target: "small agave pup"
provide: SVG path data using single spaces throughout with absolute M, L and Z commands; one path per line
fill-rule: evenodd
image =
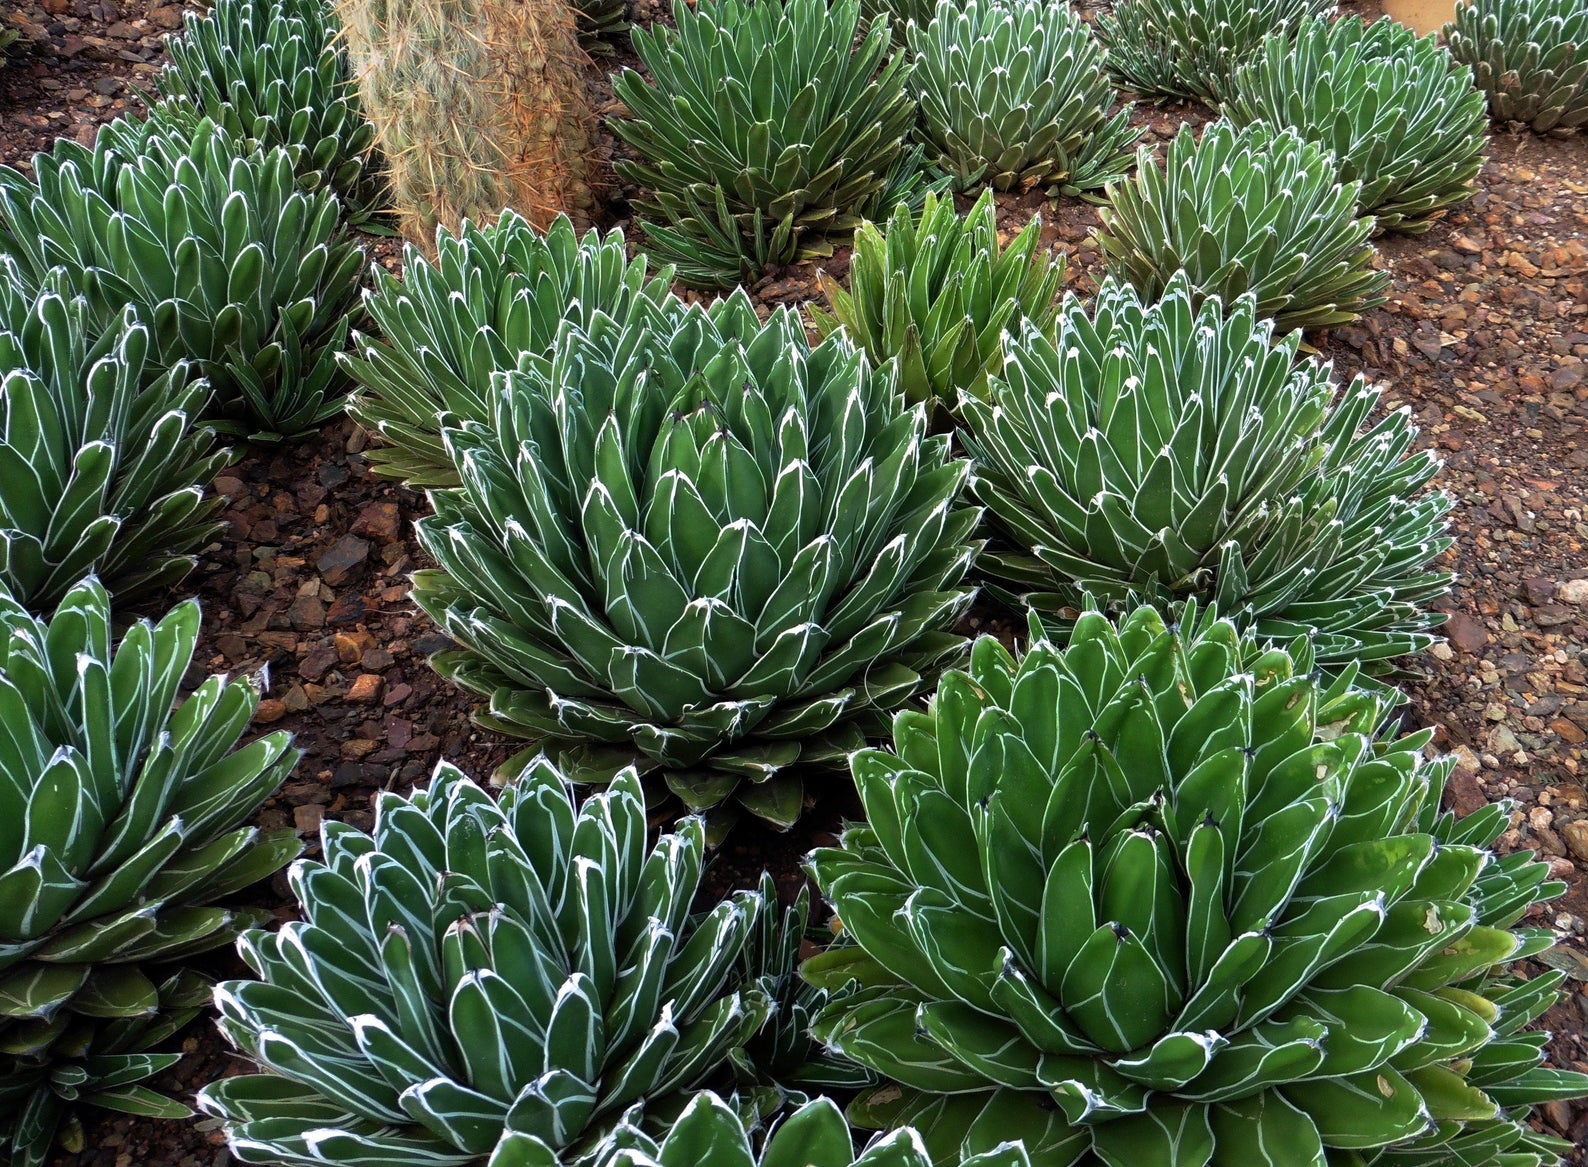
M 890 369 L 875 372 L 843 336 L 810 347 L 799 317 L 780 309 L 763 325 L 742 291 L 710 307 L 665 316 L 654 311 L 563 333 L 553 356 L 499 377 L 491 423 L 469 422 L 446 434 L 463 486 L 430 492 L 436 513 L 418 522 L 419 538 L 441 567 L 414 573 L 414 599 L 464 648 L 432 658 L 441 674 L 489 700 L 478 721 L 558 751 L 577 780 L 599 782 L 630 761 L 654 772 L 692 809 L 713 811 L 715 838 L 741 806 L 783 828 L 801 815 L 806 793 L 798 764 L 840 762 L 871 727 L 922 689 L 967 642 L 951 632 L 974 593 L 960 585 L 977 545 L 969 538 L 980 513 L 958 501 L 969 466 L 950 457 L 948 437 L 927 435 L 924 411 L 905 404 Z
M 1066 651 L 1040 640 L 1018 661 L 990 636 L 977 642 L 968 672 L 947 673 L 928 711 L 897 714 L 892 749 L 858 751 L 852 767 L 869 822 L 847 826 L 839 847 L 815 851 L 812 870 L 853 944 L 810 959 L 804 973 L 817 984 L 862 984 L 829 1002 L 814 1028 L 833 1048 L 895 1081 L 856 1099 L 849 1117 L 863 1127 L 917 1126 L 939 1164 L 1021 1137 L 1035 1164 L 1122 1167 L 1336 1167 L 1343 1164 L 1544 1164 L 1569 1148 L 1527 1125 L 1533 1104 L 1588 1094 L 1588 1076 L 1539 1066 L 1547 1034 L 1525 1031 L 1555 1000 L 1562 973 L 1517 977 L 1508 966 L 1551 947 L 1551 933 L 1514 927 L 1531 906 L 1565 891 L 1529 853 L 1494 854 L 1508 809 L 1494 805 L 1459 821 L 1438 809 L 1449 760 L 1425 760 L 1431 730 L 1396 739 L 1378 736 L 1392 697 L 1315 677 L 1304 637 L 1286 651 L 1242 638 L 1232 624 L 1189 609 L 1178 629 L 1143 607 L 1115 625 L 1096 611 L 1083 616 Z
M 1442 616 L 1426 607 L 1447 590 L 1451 576 L 1430 566 L 1451 543 L 1442 531 L 1449 498 L 1423 489 L 1440 465 L 1430 452 L 1410 452 L 1416 431 L 1403 409 L 1364 429 L 1379 393 L 1358 377 L 1337 397 L 1329 365 L 1296 361 L 1299 333 L 1274 343 L 1271 325 L 1258 319 L 1252 297 L 1194 307 L 1192 288 L 1177 275 L 1159 303 L 1145 303 L 1128 287 L 1107 281 L 1090 310 L 1072 295 L 1065 300 L 1054 339 L 1029 330 L 1012 343 L 1002 377 L 994 379 L 990 401 L 962 397 L 967 447 L 975 459 L 973 487 L 993 521 L 996 537 L 977 567 L 1005 583 L 1004 596 L 1053 618 L 1080 608 L 1088 595 L 1117 610 L 1145 601 L 1167 609 L 1190 598 L 1210 602 L 1264 637 L 1312 636 L 1319 663 L 1333 670 L 1356 663 L 1375 675 L 1389 670 L 1391 659 L 1426 648 Z
M 227 1120 L 231 1153 L 244 1163 L 524 1167 L 582 1162 L 613 1125 L 674 1117 L 695 1088 L 763 1025 L 771 1003 L 740 971 L 740 955 L 764 905 L 756 892 L 741 892 L 699 915 L 690 915 L 702 874 L 704 835 L 699 819 L 687 819 L 648 849 L 646 813 L 639 781 L 631 770 L 575 809 L 570 789 L 549 762 L 539 759 L 496 800 L 445 762 L 413 796 L 378 795 L 372 835 L 332 822 L 323 828 L 324 862 L 298 862 L 289 877 L 305 918 L 274 933 L 251 932 L 238 947 L 261 981 L 228 981 L 216 991 L 223 1033 L 272 1073 L 225 1079 L 201 1092 L 201 1108 Z
M 243 824 L 279 786 L 299 755 L 279 731 L 234 750 L 250 723 L 259 697 L 249 680 L 212 677 L 179 704 L 176 697 L 198 639 L 199 606 L 185 602 L 157 623 L 135 623 L 112 653 L 109 596 L 91 580 L 70 590 L 48 623 L 31 616 L 0 590 L 0 919 L 0 1161 L 32 1167 L 47 1161 L 58 1127 L 81 1149 L 74 1108 L 100 1106 L 145 1116 L 182 1117 L 188 1110 L 138 1083 L 180 1059 L 176 1053 L 148 1053 L 195 1016 L 208 997 L 202 979 L 181 969 L 181 960 L 228 942 L 269 914 L 217 906 L 226 897 L 277 871 L 302 850 L 294 831 L 263 832 Z
M 927 403 L 939 423 L 951 417 L 960 392 L 985 396 L 988 375 L 1001 371 L 1007 334 L 1028 324 L 1049 332 L 1057 314 L 1057 295 L 1063 284 L 1065 261 L 1040 246 L 1040 219 L 1033 219 L 1008 245 L 1000 245 L 993 194 L 987 190 L 963 218 L 957 214 L 952 197 L 929 194 L 919 215 L 902 206 L 882 225 L 867 223 L 856 230 L 847 291 L 824 275 L 820 284 L 832 311 L 810 310 L 816 329 L 823 337 L 841 328 L 877 367 L 892 359 L 907 401 Z
M 731 1055 L 742 1093 L 748 1088 L 768 1089 L 773 1106 L 787 1102 L 790 1090 L 811 1094 L 829 1090 L 853 1090 L 875 1083 L 875 1076 L 868 1069 L 840 1056 L 829 1054 L 810 1032 L 810 1021 L 829 999 L 830 993 L 803 980 L 798 972 L 800 946 L 807 937 L 810 901 L 809 884 L 801 886 L 795 902 L 778 915 L 776 881 L 765 872 L 758 891 L 765 908 L 741 958 L 746 982 L 758 986 L 772 1004 L 770 1018 L 754 1039 Z M 765 1113 L 774 1107 L 756 1107 Z

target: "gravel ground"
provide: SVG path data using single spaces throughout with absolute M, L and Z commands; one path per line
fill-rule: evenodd
M 1503 846 L 1540 850 L 1572 890 L 1539 914 L 1563 939 L 1550 960 L 1570 973 L 1569 993 L 1549 1017 L 1557 1065 L 1588 1066 L 1588 551 L 1588 138 L 1545 139 L 1496 131 L 1476 199 L 1423 236 L 1381 240 L 1382 262 L 1395 274 L 1391 302 L 1353 325 L 1313 338 L 1344 378 L 1360 372 L 1386 385 L 1385 407 L 1407 405 L 1446 464 L 1441 486 L 1453 495 L 1449 641 L 1411 664 L 1407 725 L 1437 724 L 1437 746 L 1459 757 L 1450 798 L 1459 811 L 1504 798 L 1516 807 Z M 445 642 L 406 597 L 405 576 L 424 560 L 410 529 L 425 500 L 369 474 L 361 433 L 344 420 L 292 449 L 252 451 L 217 480 L 229 529 L 177 595 L 198 592 L 206 612 L 195 672 L 257 672 L 269 682 L 258 716 L 262 729 L 290 728 L 307 754 L 292 780 L 260 814 L 261 826 L 292 825 L 312 836 L 324 816 L 367 826 L 373 791 L 406 788 L 446 757 L 483 779 L 514 747 L 470 725 L 467 700 L 433 676 L 423 658 Z M 61 133 L 89 141 L 95 126 L 132 106 L 159 59 L 160 36 L 178 23 L 178 5 L 48 0 L 7 13 L 31 46 L 0 73 L 0 161 L 19 163 Z M 220 1167 L 229 1160 L 215 1122 L 158 1123 L 90 1115 L 85 1151 L 57 1158 L 55 1167 Z M 790 835 L 741 830 L 718 857 L 707 894 L 745 883 L 766 865 L 789 893 L 800 883 L 796 860 L 855 811 L 852 797 L 835 791 Z M 1100 276 L 1091 206 L 1010 196 L 1000 201 L 1002 223 L 1012 231 L 1042 208 L 1046 241 L 1069 256 L 1068 285 L 1086 293 Z M 203 1023 L 185 1036 L 187 1058 L 158 1084 L 181 1096 L 241 1065 Z M 815 294 L 812 271 L 773 272 L 754 289 L 763 304 L 797 303 Z M 1588 1103 L 1547 1106 L 1542 1121 L 1579 1144 L 1573 1163 L 1588 1163 Z M 1167 106 L 1138 114 L 1159 140 L 1207 111 Z M 1006 615 L 986 606 L 971 615 L 978 628 L 1008 629 Z M 241 975 L 236 959 L 223 950 L 207 962 L 213 976 Z M 267 896 L 285 915 L 285 887 L 279 877 Z M 848 260 L 840 253 L 826 267 L 841 276 Z M 611 95 L 603 80 L 594 83 L 598 103 Z

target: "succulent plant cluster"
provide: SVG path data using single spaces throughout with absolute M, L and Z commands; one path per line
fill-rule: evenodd
M 1254 59 L 1237 70 L 1221 112 L 1235 124 L 1261 123 L 1293 130 L 1332 153 L 1342 182 L 1359 182 L 1358 213 L 1373 215 L 1378 229 L 1420 234 L 1452 206 L 1471 197 L 1484 158 L 1486 118 L 1482 94 L 1473 87 L 1470 69 L 1454 66 L 1434 36 L 1422 38 L 1388 16 L 1367 25 L 1357 16 L 1330 25 L 1322 21 L 1305 21 L 1292 41 L 1284 36 L 1270 36 Z
M 853 229 L 867 214 L 888 212 L 883 197 L 899 198 L 897 164 L 908 157 L 904 141 L 916 113 L 906 88 L 907 63 L 901 54 L 889 55 L 888 24 L 876 18 L 862 34 L 859 0 L 701 0 L 695 5 L 678 0 L 673 7 L 674 25 L 634 31 L 633 44 L 649 76 L 627 68 L 614 79 L 614 91 L 630 112 L 611 126 L 636 157 L 617 161 L 618 174 L 649 191 L 638 207 L 650 251 L 690 284 L 712 288 L 752 282 L 768 267 L 827 253 L 827 235 Z
M 1543 1167 L 1567 1148 L 1529 1122 L 1534 1106 L 1588 1094 L 1588 1076 L 1542 1065 L 1561 974 L 1517 967 L 1554 940 L 1526 923 L 1563 889 L 1529 853 L 1496 851 L 1508 809 L 1446 815 L 1431 731 L 1400 736 L 1392 670 L 1435 638 L 1448 505 L 1405 409 L 1377 417 L 1378 391 L 1302 357 L 1302 330 L 1345 323 L 1385 299 L 1370 234 L 1419 231 L 1470 193 L 1483 156 L 1482 109 L 1553 132 L 1587 120 L 1580 0 L 1479 0 L 1450 27 L 1454 55 L 1389 23 L 1325 22 L 1330 0 L 1122 0 L 1090 29 L 1058 0 L 694 0 L 632 37 L 641 65 L 614 78 L 618 159 L 649 254 L 583 226 L 599 195 L 583 54 L 628 25 L 626 1 L 221 0 L 175 38 L 154 111 L 0 172 L 0 1160 L 31 1167 L 84 1142 L 75 1107 L 185 1114 L 146 1083 L 176 1060 L 167 1042 L 213 998 L 225 1036 L 259 1068 L 201 1093 L 239 1163 L 303 1167 Z M 481 787 L 444 761 L 426 786 L 377 796 L 370 830 L 332 820 L 287 880 L 299 917 L 281 926 L 237 893 L 300 854 L 297 833 L 247 825 L 297 760 L 283 732 L 237 747 L 258 706 L 255 683 L 212 676 L 181 701 L 200 632 L 196 604 L 135 624 L 123 606 L 180 579 L 215 529 L 216 428 L 263 438 L 304 435 L 340 412 L 349 385 L 376 472 L 428 491 L 411 597 L 452 643 L 430 663 L 479 702 L 478 723 L 530 743 Z M 850 775 L 865 817 L 807 860 L 832 915 L 813 927 L 811 888 L 707 858 L 744 813 L 782 831 Z M 1000 232 L 1000 210 L 1102 188 L 1106 280 L 1089 300 L 1069 293 L 1037 220 Z M 1161 168 L 1117 104 L 1112 77 L 1144 94 L 1216 101 L 1226 118 L 1173 139 Z M 830 311 L 760 310 L 745 287 L 854 240 L 821 281 Z M 409 244 L 399 277 L 367 268 L 350 224 L 379 229 L 378 138 Z M 1029 621 L 1025 650 L 964 632 L 980 584 Z M 253 976 L 212 988 L 188 958 L 234 939 Z M 671 296 L 673 281 L 736 291 L 708 305 Z
M 565 329 L 549 361 L 528 361 L 497 379 L 490 420 L 466 422 L 445 434 L 462 486 L 430 493 L 435 512 L 418 523 L 419 538 L 441 568 L 414 573 L 414 600 L 464 647 L 431 658 L 440 673 L 488 701 L 480 723 L 558 750 L 577 777 L 599 777 L 630 761 L 654 772 L 692 809 L 714 809 L 721 830 L 740 806 L 782 827 L 799 818 L 806 797 L 798 763 L 837 762 L 861 740 L 859 726 L 909 700 L 965 642 L 951 632 L 973 593 L 960 585 L 974 553 L 975 510 L 958 502 L 969 466 L 948 456 L 948 438 L 927 435 L 924 411 L 906 406 L 890 371 L 875 372 L 842 336 L 811 347 L 800 319 L 782 309 L 763 325 L 742 291 L 708 308 L 674 312 L 635 309 L 625 326 L 598 316 L 590 333 Z
M 1404 408 L 1363 429 L 1379 397 L 1360 377 L 1337 393 L 1328 366 L 1296 361 L 1299 333 L 1277 340 L 1249 294 L 1226 307 L 1215 298 L 1197 302 L 1189 280 L 1177 275 L 1156 304 L 1108 281 L 1091 307 L 1068 295 L 1051 336 L 1030 327 L 1015 339 L 987 401 L 968 394 L 960 402 L 975 468 L 973 484 L 1000 536 L 980 566 L 1037 611 L 1056 617 L 1084 608 L 1088 597 L 1119 609 L 1150 602 L 1168 611 L 1190 599 L 1200 601 L 1278 641 L 1309 634 L 1319 661 L 1335 670 L 1357 662 L 1372 673 L 1429 644 L 1440 616 L 1424 608 L 1448 589 L 1450 576 L 1429 566 L 1450 543 L 1441 520 L 1451 500 L 1422 490 L 1439 468 L 1431 452 L 1412 453 L 1415 431 Z
M 817 331 L 825 336 L 842 330 L 878 368 L 892 360 L 906 400 L 954 411 L 959 392 L 984 396 L 988 377 L 1002 368 L 1006 335 L 1028 324 L 1045 331 L 1054 321 L 1065 261 L 1039 250 L 1040 219 L 1035 219 L 1005 246 L 999 242 L 994 197 L 988 190 L 964 217 L 957 215 L 952 198 L 928 195 L 920 215 L 899 206 L 883 227 L 867 223 L 855 233 L 847 290 L 835 281 L 822 280 L 830 311 L 811 310 Z
M 1588 123 L 1588 9 L 1578 0 L 1477 0 L 1457 7 L 1454 22 L 1446 25 L 1443 33 L 1453 59 L 1471 67 L 1477 87 L 1486 95 L 1492 115 L 1499 121 L 1523 123 L 1537 133 L 1567 133 Z
M 167 1115 L 187 1112 L 138 1084 L 178 1056 L 146 1053 L 197 1013 L 208 993 L 175 962 L 228 941 L 266 916 L 219 905 L 227 896 L 277 871 L 302 849 L 294 831 L 265 832 L 244 824 L 280 783 L 298 756 L 281 732 L 235 749 L 259 701 L 252 682 L 212 677 L 178 704 L 178 688 L 192 660 L 200 622 L 197 604 L 187 601 L 159 621 L 133 624 L 113 651 L 109 595 L 91 580 L 68 591 L 47 623 L 0 591 L 0 874 L 0 1152 L 16 1164 L 42 1164 L 60 1126 L 78 1103 Z
M 960 191 L 984 184 L 1001 191 L 1041 187 L 1054 194 L 1074 195 L 1122 177 L 1140 132 L 1129 124 L 1130 106 L 1112 113 L 1116 93 L 1103 67 L 1104 52 L 1081 18 L 1062 0 L 967 0 L 963 7 L 954 0 L 940 0 L 929 22 L 908 24 L 905 33 L 913 63 L 910 86 L 920 107 L 921 135 L 933 164 L 949 175 Z
M 892 750 L 862 750 L 852 764 L 867 820 L 812 857 L 813 872 L 854 944 L 811 959 L 805 970 L 818 983 L 860 982 L 860 990 L 830 1001 L 815 1028 L 835 1049 L 891 1079 L 849 1108 L 859 1126 L 916 1125 L 939 1163 L 1020 1137 L 1035 1163 L 1184 1166 L 1216 1162 L 1321 1166 L 1342 1161 L 1539 1163 L 1566 1149 L 1521 1121 L 1528 1105 L 1588 1090 L 1588 1076 L 1538 1068 L 1539 1042 L 1520 1030 L 1554 1001 L 1561 975 L 1518 978 L 1506 966 L 1553 944 L 1549 931 L 1516 927 L 1530 906 L 1564 891 L 1528 853 L 1500 858 L 1489 849 L 1507 821 L 1498 805 L 1459 821 L 1438 811 L 1449 763 L 1424 760 L 1431 733 L 1380 736 L 1391 698 L 1313 676 L 1304 638 L 1287 649 L 1240 637 L 1233 624 L 1189 611 L 1175 629 L 1146 607 L 1114 624 L 1095 611 L 1078 620 L 1066 651 L 1039 640 L 1017 661 L 991 636 L 977 641 L 968 672 L 946 675 L 929 709 L 896 716 Z
M 165 101 L 185 101 L 241 139 L 265 149 L 285 147 L 309 189 L 326 184 L 340 197 L 349 224 L 362 224 L 383 207 L 386 189 L 376 161 L 369 157 L 374 141 L 373 129 L 362 115 L 343 54 L 334 42 L 337 29 L 326 0 L 219 0 L 206 14 L 187 13 L 182 34 L 167 39 L 170 63 L 154 80 Z
M 1147 146 L 1138 151 L 1136 175 L 1111 189 L 1098 238 L 1112 276 L 1129 281 L 1146 299 L 1158 298 L 1177 273 L 1184 273 L 1198 297 L 1218 296 L 1228 304 L 1247 292 L 1256 297 L 1258 314 L 1275 319 L 1279 332 L 1345 323 L 1384 301 L 1391 276 L 1372 267 L 1374 219 L 1356 217 L 1360 182 L 1340 182 L 1331 154 L 1292 131 L 1257 123 L 1239 129 L 1219 120 L 1197 135 L 1184 124 L 1169 145 L 1164 168 L 1160 169 Z
M 435 259 L 426 258 L 415 245 L 405 247 L 401 280 L 378 268 L 367 304 L 371 333 L 357 335 L 357 355 L 344 361 L 358 388 L 349 412 L 388 443 L 368 453 L 376 472 L 402 479 L 416 487 L 455 485 L 458 479 L 442 435 L 443 425 L 491 419 L 494 376 L 514 370 L 525 356 L 548 357 L 563 327 L 590 328 L 598 315 L 621 325 L 638 302 L 657 307 L 670 302 L 671 268 L 651 273 L 644 255 L 629 261 L 622 232 L 577 234 L 567 217 L 559 217 L 544 235 L 510 211 L 486 228 L 468 222 L 459 234 L 438 230 Z
M 199 420 L 209 395 L 208 385 L 191 377 L 185 361 L 168 367 L 153 356 L 149 330 L 129 307 L 117 322 L 101 330 L 87 301 L 48 291 L 33 295 L 11 258 L 0 256 L 0 583 L 14 601 L 35 612 L 50 612 L 85 575 L 96 574 L 123 604 L 178 581 L 194 566 L 196 550 L 215 533 L 217 501 L 203 490 L 229 457 Z
M 340 203 L 328 189 L 301 190 L 291 154 L 283 148 L 253 150 L 216 122 L 164 104 L 144 123 L 121 119 L 101 128 L 92 147 L 64 138 L 34 158 L 32 175 L 0 167 L 0 251 L 13 257 L 24 278 L 35 288 L 56 277 L 88 300 L 91 318 L 105 328 L 131 306 L 148 331 L 155 359 L 170 365 L 185 359 L 210 383 L 212 414 L 221 428 L 262 437 L 299 435 L 341 410 L 345 383 L 334 362 L 356 315 L 366 259 L 340 222 Z
M 1146 96 L 1197 99 L 1217 104 L 1225 97 L 1232 74 L 1273 35 L 1292 38 L 1305 21 L 1333 14 L 1336 0 L 1120 0 L 1109 14 L 1098 17 L 1098 33 L 1107 49 L 1109 67 L 1122 85 Z

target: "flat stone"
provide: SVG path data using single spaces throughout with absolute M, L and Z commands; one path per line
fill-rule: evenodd
M 346 582 L 357 568 L 361 567 L 367 558 L 370 546 L 368 542 L 351 534 L 342 537 L 316 560 L 316 566 L 325 582 L 335 587 Z
M 1567 853 L 1579 861 L 1588 862 L 1588 819 L 1580 819 L 1560 825 L 1557 830 Z
M 1465 653 L 1475 653 L 1489 642 L 1489 632 L 1484 624 L 1466 613 L 1456 613 L 1451 616 L 1441 630 L 1454 648 Z
M 358 515 L 351 527 L 352 534 L 369 538 L 383 544 L 394 542 L 401 535 L 401 516 L 397 503 L 388 501 L 370 503 Z
M 293 601 L 286 611 L 286 617 L 293 628 L 301 631 L 322 628 L 326 620 L 326 611 L 324 603 L 315 596 L 300 596 Z
M 317 803 L 306 803 L 293 808 L 294 824 L 298 831 L 304 834 L 313 834 L 318 832 L 324 819 L 324 807 Z
M 349 703 L 360 704 L 371 704 L 379 699 L 384 683 L 383 679 L 379 674 L 365 673 L 355 678 L 346 695 L 346 699 Z
M 1542 605 L 1550 602 L 1554 597 L 1556 586 L 1555 581 L 1545 575 L 1544 577 L 1531 577 L 1523 581 L 1523 589 L 1529 603 L 1533 605 Z

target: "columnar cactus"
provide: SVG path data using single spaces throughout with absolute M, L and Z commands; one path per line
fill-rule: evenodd
M 439 224 L 457 232 L 465 219 L 486 224 L 509 207 L 543 229 L 561 212 L 585 226 L 595 211 L 592 166 L 594 117 L 585 88 L 576 9 L 564 0 L 413 0 L 397 5 L 381 0 L 335 0 L 342 35 L 362 106 L 388 168 L 393 201 L 408 240 L 429 251 Z M 611 4 L 591 3 L 598 24 L 610 23 Z

